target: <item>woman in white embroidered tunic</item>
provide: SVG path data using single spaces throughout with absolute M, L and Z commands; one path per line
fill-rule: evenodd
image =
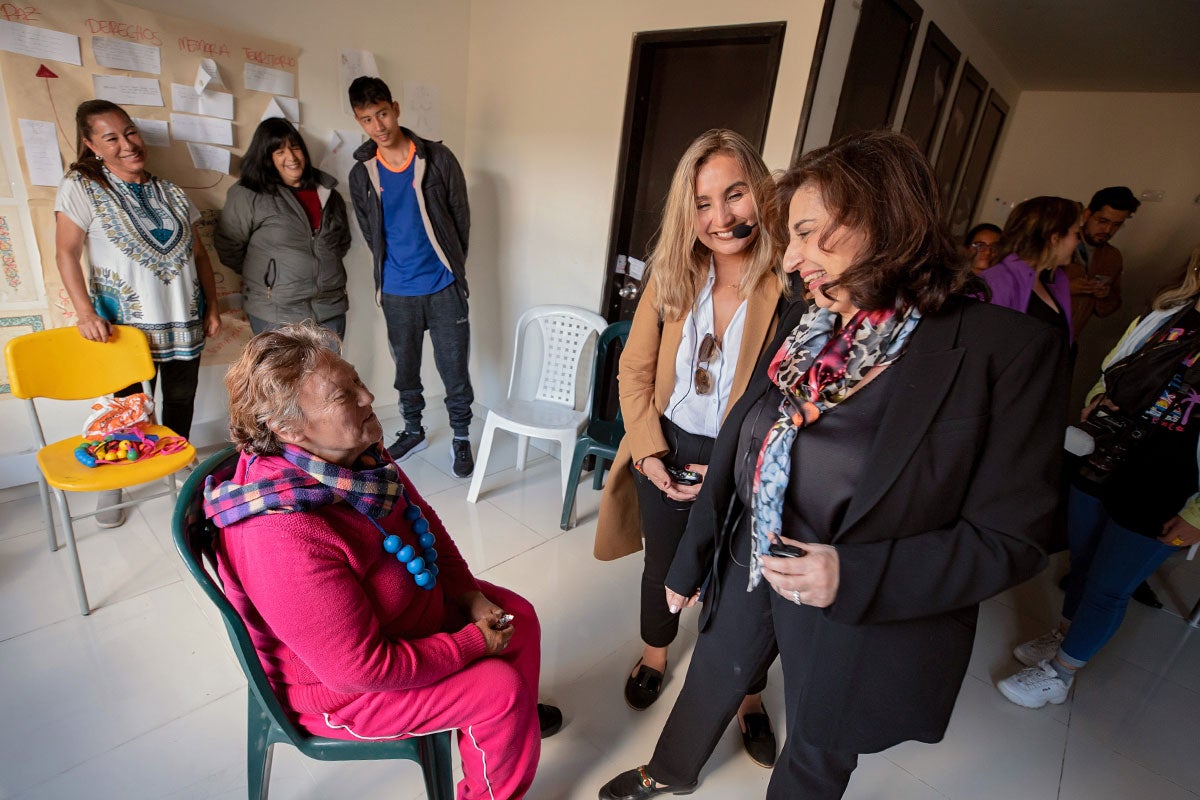
M 162 382 L 161 422 L 184 436 L 189 436 L 199 372 L 199 360 L 206 336 L 215 336 L 220 329 L 214 274 L 196 227 L 200 213 L 177 185 L 146 172 L 144 142 L 128 114 L 120 106 L 101 99 L 82 102 L 76 111 L 77 157 L 65 176 L 56 196 L 56 263 L 76 315 L 80 335 L 102 343 L 110 338 L 112 322 L 134 326 L 145 333 Z M 102 526 L 120 525 L 124 513 L 119 510 L 96 518 Z M 85 272 L 82 259 L 85 247 L 91 271 Z M 101 506 L 117 501 L 118 497 L 101 497 Z M 141 391 L 139 384 L 117 394 Z

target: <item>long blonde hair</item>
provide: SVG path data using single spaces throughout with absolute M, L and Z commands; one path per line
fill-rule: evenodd
M 1179 306 L 1186 301 L 1195 299 L 1200 293 L 1200 246 L 1196 246 L 1192 251 L 1185 268 L 1183 279 L 1179 285 L 1165 289 L 1156 296 L 1153 302 L 1153 309 L 1158 310 L 1168 310 Z
M 701 135 L 689 147 L 678 164 L 670 185 L 660 228 L 647 263 L 662 318 L 672 320 L 682 319 L 695 302 L 707 278 L 711 251 L 698 240 L 695 231 L 695 199 L 697 174 L 703 165 L 716 154 L 724 154 L 734 158 L 744 173 L 756 210 L 761 218 L 770 202 L 768 193 L 773 192 L 773 182 L 769 171 L 757 152 L 743 136 L 728 129 L 712 129 Z M 765 279 L 776 280 L 785 287 L 778 243 L 763 224 L 759 224 L 739 286 L 739 296 L 746 297 Z

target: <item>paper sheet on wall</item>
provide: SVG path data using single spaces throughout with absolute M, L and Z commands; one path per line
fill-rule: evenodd
M 193 87 L 183 84 L 171 83 L 172 110 L 215 117 L 230 120 L 234 119 L 234 97 L 232 93 L 214 91 L 210 89 L 198 94 Z
M 154 78 L 141 78 L 113 75 L 92 75 L 95 98 L 107 100 L 122 105 L 160 106 L 164 105 L 158 80 Z
M 249 63 L 245 63 L 245 89 L 276 95 L 295 96 L 295 77 L 292 73 Z
M 326 153 L 318 165 L 319 169 L 335 177 L 338 181 L 338 188 L 344 193 L 348 192 L 348 178 L 350 170 L 355 162 L 353 154 L 362 142 L 363 136 L 361 131 L 335 130 L 329 136 Z
M 440 140 L 440 91 L 437 87 L 405 81 L 403 85 L 404 89 L 404 103 L 401 111 L 403 123 L 422 137 L 434 140 Z
M 352 110 L 349 104 L 347 91 L 351 82 L 356 78 L 361 76 L 380 77 L 373 52 L 363 50 L 341 49 L 339 53 L 339 77 L 341 90 L 340 94 L 343 113 L 352 115 Z
M 229 146 L 233 145 L 232 123 L 228 120 L 206 117 L 172 113 L 170 117 L 171 125 L 171 133 L 176 140 L 214 144 Z
M 263 120 L 274 117 L 286 119 L 296 125 L 300 123 L 299 114 L 299 101 L 295 98 L 273 96 L 261 118 Z
M 198 169 L 218 171 L 224 174 L 229 174 L 230 168 L 230 151 L 204 144 L 188 142 L 187 146 L 194 166 Z
M 78 66 L 82 65 L 78 36 L 57 31 L 8 21 L 0 20 L 0 49 L 37 58 L 56 60 Z
M 159 47 L 131 42 L 106 36 L 92 36 L 93 53 L 98 64 L 104 67 L 157 74 L 161 74 L 161 53 Z
M 61 182 L 64 171 L 58 144 L 55 123 L 35 120 L 19 119 L 18 123 L 22 138 L 30 183 L 34 185 L 57 187 Z
M 133 118 L 133 122 L 137 126 L 145 144 L 157 147 L 167 147 L 171 146 L 171 141 L 167 122 L 162 120 L 155 120 L 140 118 Z
M 213 58 L 202 58 L 198 67 L 196 78 L 193 85 L 194 90 L 199 94 L 217 88 L 225 88 L 218 66 Z

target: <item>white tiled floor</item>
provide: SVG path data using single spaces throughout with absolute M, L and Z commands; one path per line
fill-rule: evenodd
M 184 573 L 170 543 L 168 500 L 149 501 L 120 529 L 101 531 L 88 521 L 78 525 L 82 559 L 95 612 L 85 619 L 76 612 L 65 552 L 49 553 L 36 489 L 24 487 L 0 492 L 0 704 L 6 720 L 0 732 L 0 800 L 43 798 L 228 798 L 245 798 L 245 685 L 215 613 Z M 1200 565 L 1172 560 L 1154 581 L 1176 614 L 1133 606 L 1120 633 L 1079 679 L 1073 699 L 1063 706 L 1028 712 L 1003 700 L 990 684 L 1017 667 L 1008 652 L 1016 641 L 1043 631 L 1057 611 L 1059 560 L 1047 573 L 983 605 L 972 664 L 945 741 L 937 745 L 909 743 L 863 758 L 846 797 L 897 800 L 1020 798 L 1179 800 L 1200 797 L 1200 640 L 1177 616 L 1200 595 Z M 449 475 L 448 431 L 431 431 L 431 446 L 404 466 L 441 515 L 477 574 L 525 594 L 541 612 L 544 651 L 542 696 L 562 706 L 568 722 L 560 734 L 547 741 L 531 798 L 593 798 L 604 780 L 647 759 L 681 682 L 695 636 L 695 614 L 685 617 L 663 700 L 641 715 L 629 710 L 620 698 L 624 676 L 638 653 L 636 602 L 640 559 L 601 564 L 590 556 L 599 496 L 585 480 L 579 493 L 579 527 L 561 532 L 557 460 L 533 448 L 525 474 L 515 472 L 512 439 L 499 435 L 479 504 L 465 503 L 468 482 Z M 278 746 L 271 781 L 272 798 L 423 798 L 416 766 L 406 762 L 329 764 L 306 760 L 286 746 Z M 762 797 L 770 774 L 749 762 L 732 727 L 718 746 L 694 798 Z M 778 728 L 782 727 L 782 679 L 776 664 L 766 698 Z

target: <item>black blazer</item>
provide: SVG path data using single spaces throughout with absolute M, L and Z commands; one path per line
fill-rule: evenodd
M 805 741 L 822 748 L 872 753 L 909 739 L 932 742 L 942 739 L 970 658 L 979 602 L 1035 575 L 1044 567 L 1059 495 L 1061 442 L 1068 385 L 1063 337 L 1047 325 L 1011 310 L 963 299 L 922 320 L 890 380 L 891 392 L 856 492 L 840 529 L 831 538 L 839 554 L 840 582 L 834 604 L 821 612 L 810 647 L 784 664 L 785 676 L 802 682 L 800 708 L 787 710 Z M 729 413 L 714 449 L 706 479 L 665 584 L 683 596 L 692 595 L 712 571 L 700 624 L 702 632 L 720 607 L 721 577 L 728 564 L 728 541 L 744 511 L 734 489 L 733 472 L 742 422 L 767 391 L 776 391 L 766 376 L 766 365 L 803 314 L 804 304 L 797 301 L 787 312 L 747 391 Z

